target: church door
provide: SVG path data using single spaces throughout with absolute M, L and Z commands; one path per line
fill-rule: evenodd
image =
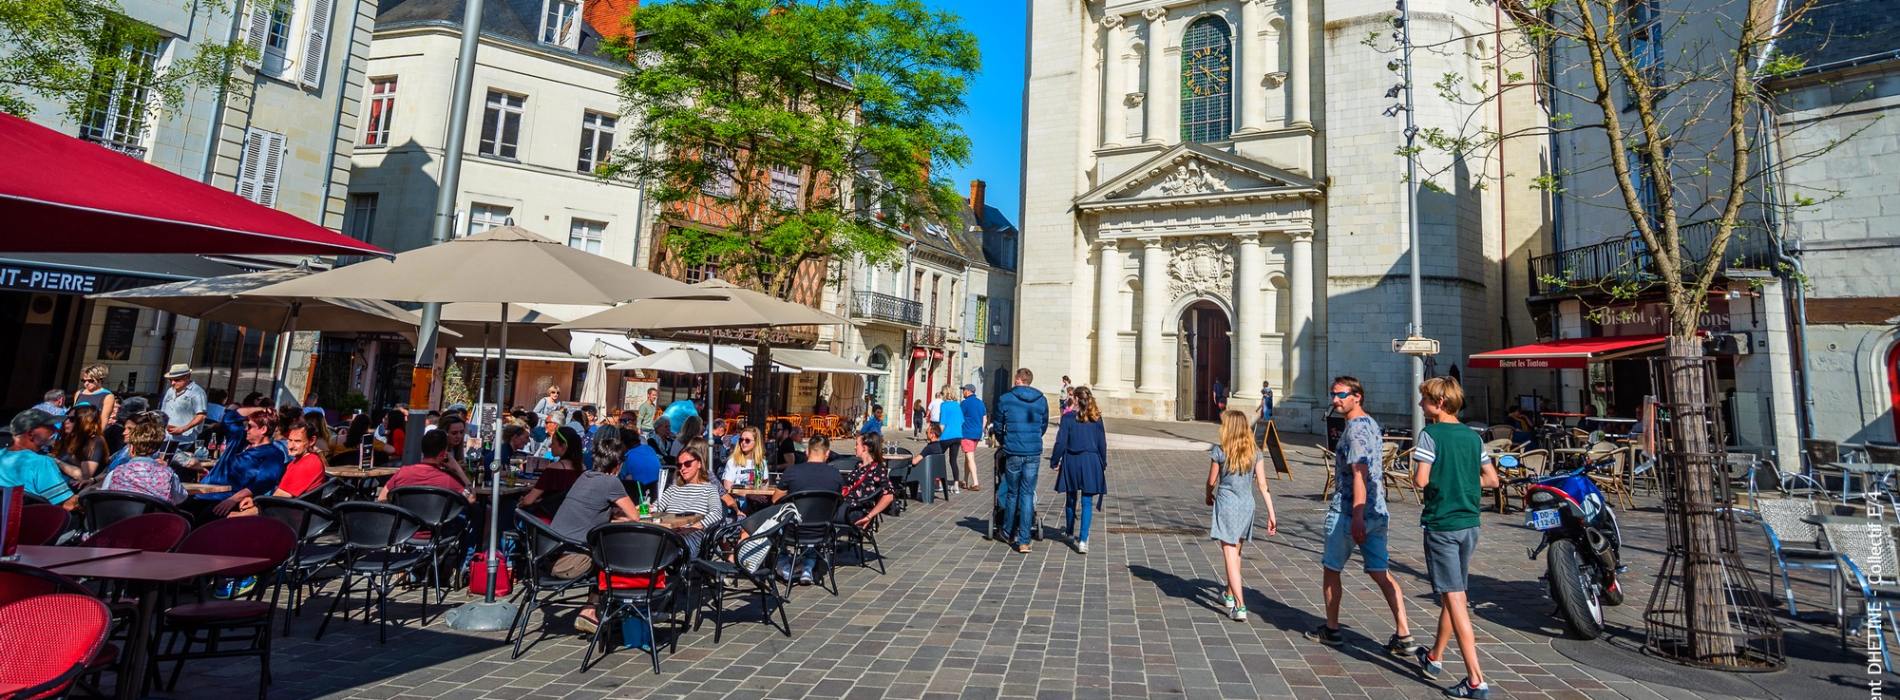
M 1228 395 L 1232 393 L 1230 324 L 1226 314 L 1211 302 L 1202 301 L 1188 307 L 1180 318 L 1179 349 L 1179 367 L 1177 375 L 1177 418 L 1184 420 L 1217 420 Z

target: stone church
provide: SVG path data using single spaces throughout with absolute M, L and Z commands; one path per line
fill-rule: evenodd
M 1400 74 L 1389 69 L 1393 5 L 1374 0 L 1031 0 L 1024 142 L 1024 253 L 1020 279 L 1017 360 L 1050 387 L 1063 375 L 1094 389 L 1109 416 L 1170 420 L 1214 420 L 1220 404 L 1252 412 L 1269 383 L 1283 430 L 1318 430 L 1331 375 L 1348 374 L 1364 380 L 1374 414 L 1403 428 L 1413 400 L 1409 359 L 1390 350 L 1410 322 L 1402 119 L 1385 116 Z M 1532 340 L 1537 333 L 1525 309 L 1526 257 L 1536 251 L 1549 204 L 1528 185 L 1542 166 L 1543 138 L 1506 141 L 1481 153 L 1422 155 L 1432 183 L 1419 191 L 1426 335 L 1443 343 L 1428 372 L 1456 372 L 1468 354 Z M 1536 97 L 1529 89 L 1481 104 L 1456 104 L 1437 97 L 1431 84 L 1448 75 L 1496 86 L 1530 65 L 1500 67 L 1496 27 L 1508 19 L 1465 0 L 1413 0 L 1413 41 L 1438 47 L 1417 54 L 1417 114 L 1421 127 L 1519 129 L 1541 124 Z M 1507 404 L 1506 387 L 1496 370 L 1461 371 L 1475 412 Z

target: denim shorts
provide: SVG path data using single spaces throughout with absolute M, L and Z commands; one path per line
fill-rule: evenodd
M 1424 550 L 1429 576 L 1435 595 L 1467 591 L 1467 582 L 1471 559 L 1478 545 L 1478 527 L 1450 531 L 1424 531 Z
M 1351 517 L 1345 514 L 1329 511 L 1326 516 L 1324 529 L 1325 540 L 1322 564 L 1327 570 L 1338 572 L 1343 571 L 1354 547 L 1351 530 Z M 1388 571 L 1389 563 L 1387 540 L 1388 516 L 1367 513 L 1364 517 L 1366 532 L 1366 538 L 1363 544 L 1356 545 L 1363 559 L 1364 571 L 1371 573 Z

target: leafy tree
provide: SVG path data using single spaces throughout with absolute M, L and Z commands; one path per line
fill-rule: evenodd
M 926 217 L 947 218 L 962 205 L 952 185 L 935 174 L 968 159 L 970 140 L 952 119 L 964 109 L 964 91 L 979 62 L 975 38 L 949 13 L 929 10 L 916 0 L 681 0 L 641 5 L 628 18 L 639 37 L 609 48 L 632 67 L 619 86 L 628 107 L 629 138 L 600 173 L 603 177 L 640 178 L 665 215 L 701 224 L 675 227 L 664 236 L 664 246 L 688 266 L 712 263 L 737 282 L 789 300 L 802 265 L 862 257 L 873 264 L 889 264 L 902 253 L 898 227 Z M 755 399 L 763 399 L 762 377 L 754 376 Z M 796 192 L 784 186 L 796 174 Z
M 104 103 L 131 84 L 143 86 L 157 106 L 176 106 L 188 88 L 223 86 L 236 62 L 247 54 L 242 44 L 195 43 L 192 51 L 178 51 L 163 70 L 151 71 L 133 57 L 132 48 L 154 46 L 162 37 L 156 29 L 125 17 L 119 5 L 112 0 L 0 0 L 0 111 L 22 116 L 33 116 L 33 96 L 60 105 L 71 120 L 82 122 L 94 106 Z M 207 14 L 227 11 L 218 1 L 202 6 Z
M 1544 140 L 1556 133 L 1581 132 L 1602 135 L 1602 160 L 1536 176 L 1530 185 L 1564 199 L 1567 206 L 1609 208 L 1626 212 L 1633 240 L 1611 269 L 1548 275 L 1540 281 L 1550 289 L 1599 295 L 1613 304 L 1659 293 L 1667 316 L 1666 370 L 1656 382 L 1670 400 L 1711 403 L 1712 388 L 1695 359 L 1703 355 L 1698 321 L 1730 258 L 1731 244 L 1747 235 L 1770 236 L 1759 223 L 1771 211 L 1810 206 L 1819 200 L 1802 195 L 1782 201 L 1771 193 L 1780 173 L 1839 145 L 1841 138 L 1814 152 L 1762 156 L 1775 96 L 1763 83 L 1801 69 L 1802 58 L 1774 52 L 1775 41 L 1802 24 L 1817 0 L 1712 0 L 1686 5 L 1659 0 L 1473 0 L 1477 5 L 1499 4 L 1509 22 L 1493 32 L 1430 38 L 1413 47 L 1413 57 L 1458 54 L 1478 38 L 1497 42 L 1473 59 L 1503 65 L 1499 82 L 1447 71 L 1428 87 L 1441 101 L 1474 108 L 1537 95 L 1548 105 L 1579 104 L 1577 114 L 1549 110 L 1547 122 L 1521 128 L 1467 122 L 1421 127 L 1412 154 L 1436 150 L 1444 166 L 1423 168 L 1420 187 L 1444 188 L 1436 179 L 1461 176 L 1466 160 L 1488 156 L 1497 146 L 1513 139 Z M 1679 571 L 1684 594 L 1662 604 L 1682 606 L 1689 632 L 1671 652 L 1707 665 L 1741 663 L 1730 596 L 1716 518 L 1716 474 L 1711 456 L 1722 450 L 1707 421 L 1679 415 L 1666 432 L 1666 483 L 1686 507 L 1670 524 L 1682 543 Z M 1571 191 L 1565 186 L 1587 174 L 1609 182 L 1603 190 Z M 1365 38 L 1368 45 L 1397 49 L 1377 31 Z M 1494 178 L 1484 173 L 1467 182 L 1483 188 Z

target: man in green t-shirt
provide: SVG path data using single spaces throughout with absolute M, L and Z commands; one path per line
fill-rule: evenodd
M 1444 691 L 1447 696 L 1485 699 L 1489 694 L 1479 664 L 1467 601 L 1467 580 L 1472 556 L 1478 545 L 1482 488 L 1498 488 L 1498 477 L 1477 433 L 1461 423 L 1457 417 L 1466 396 L 1457 380 L 1447 377 L 1433 377 L 1419 386 L 1420 405 L 1430 423 L 1414 441 L 1414 483 L 1423 490 L 1424 549 L 1431 583 L 1440 600 L 1441 611 L 1433 647 L 1418 647 L 1414 653 L 1424 677 L 1436 679 L 1443 673 L 1442 658 L 1451 637 L 1455 634 L 1469 677 Z

